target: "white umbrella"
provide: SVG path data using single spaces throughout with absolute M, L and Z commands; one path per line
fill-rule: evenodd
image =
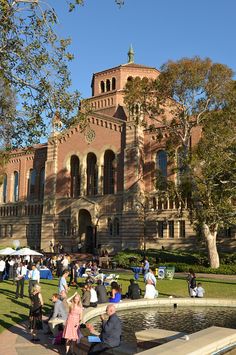
M 20 249 L 11 254 L 12 256 L 16 256 L 16 255 L 20 256 L 24 256 L 28 255 L 32 256 L 36 255 L 40 256 L 44 255 L 28 248 L 23 248 L 21 249 Z
M 10 255 L 14 252 L 16 251 L 10 247 L 6 247 L 8 248 L 5 248 L 1 250 L 0 251 L 0 255 Z

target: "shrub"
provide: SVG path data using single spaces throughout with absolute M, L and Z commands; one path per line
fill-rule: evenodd
M 151 268 L 154 269 L 160 266 L 175 266 L 175 272 L 188 272 L 189 268 L 193 269 L 195 273 L 227 274 L 236 274 L 236 257 L 234 254 L 230 255 L 224 254 L 221 255 L 221 263 L 222 263 L 218 269 L 212 269 L 208 266 L 208 262 L 207 258 L 204 254 L 190 253 L 179 251 L 169 252 L 171 251 L 155 250 L 149 250 L 146 252 Z M 113 261 L 117 262 L 117 266 L 124 268 L 129 268 L 135 266 L 140 266 L 143 259 L 142 251 L 131 251 L 127 250 L 119 253 L 114 257 L 113 256 Z

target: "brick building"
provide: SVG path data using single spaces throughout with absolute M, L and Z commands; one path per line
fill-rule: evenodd
M 134 108 L 134 112 L 130 115 L 123 102 L 126 81 L 135 76 L 153 78 L 160 72 L 154 68 L 133 63 L 133 50 L 129 50 L 129 62 L 94 74 L 92 80 L 92 97 L 85 101 L 91 104 L 93 112 L 88 118 L 88 125 L 83 132 L 79 126 L 74 126 L 60 133 L 54 130 L 46 144 L 14 152 L 7 166 L 3 183 L 0 189 L 0 245 L 11 245 L 14 240 L 19 240 L 22 246 L 27 245 L 34 248 L 48 250 L 51 239 L 55 244 L 60 242 L 67 251 L 77 250 L 77 246 L 80 242 L 84 251 L 90 252 L 101 246 L 111 251 L 115 251 L 127 248 L 155 248 L 168 247 L 173 248 L 194 246 L 197 238 L 186 216 L 178 217 L 176 202 L 167 198 L 163 200 L 159 199 L 155 186 L 156 168 L 160 169 L 164 175 L 167 174 L 167 156 L 164 144 L 156 139 L 155 131 L 146 129 L 142 126 L 137 126 L 134 114 L 140 110 L 138 106 Z M 193 144 L 199 137 L 199 133 L 195 132 L 192 138 Z

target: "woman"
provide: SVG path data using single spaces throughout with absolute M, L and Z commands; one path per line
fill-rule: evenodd
M 36 284 L 33 288 L 32 292 L 30 296 L 31 303 L 30 310 L 29 318 L 30 328 L 32 335 L 32 341 L 35 342 L 40 340 L 37 336 L 37 332 L 39 329 L 43 329 L 42 320 L 42 312 L 43 300 L 41 292 L 41 288 L 39 284 Z
M 63 338 L 67 339 L 66 340 L 66 354 L 69 354 L 70 350 L 70 346 L 71 348 L 72 354 L 74 354 L 74 345 L 77 343 L 80 336 L 79 330 L 80 328 L 80 324 L 82 317 L 82 306 L 80 296 L 79 296 L 76 291 L 75 294 L 71 297 L 67 299 L 67 301 L 69 305 L 69 313 L 65 326 L 63 333 Z
M 158 297 L 158 292 L 153 284 L 151 279 L 148 279 L 145 287 L 145 293 L 144 298 L 147 299 L 153 299 Z
M 116 303 L 120 302 L 122 297 L 120 287 L 116 281 L 112 281 L 114 282 L 111 282 L 111 297 L 109 298 L 109 302 L 112 303 Z

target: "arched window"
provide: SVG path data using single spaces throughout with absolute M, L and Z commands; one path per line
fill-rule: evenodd
M 111 89 L 110 81 L 108 78 L 106 81 L 106 91 L 110 91 Z
M 80 194 L 80 163 L 79 159 L 76 155 L 72 155 L 74 156 L 71 156 L 70 164 L 71 176 L 71 197 L 74 198 L 78 197 Z
M 44 167 L 40 170 L 39 179 L 39 200 L 43 200 L 44 196 L 44 192 L 45 178 L 45 169 Z
M 101 93 L 104 93 L 105 91 L 105 85 L 104 81 L 101 81 L 100 83 L 100 87 Z
M 130 75 L 127 79 L 128 82 L 133 81 L 133 77 L 131 76 Z
M 7 199 L 7 175 L 5 174 L 3 178 L 3 186 L 2 195 L 2 199 L 3 203 L 6 203 Z
M 116 88 L 116 80 L 113 76 L 112 81 L 112 90 L 115 90 Z
M 163 150 L 161 150 L 157 152 L 156 162 L 157 168 L 160 171 L 161 175 L 165 178 L 167 178 L 167 152 Z
M 90 152 L 87 156 L 87 195 L 90 196 L 97 195 L 98 191 L 98 174 L 97 159 L 95 154 L 91 153 Z
M 119 236 L 119 220 L 120 219 L 116 218 L 114 220 L 114 236 Z
M 35 198 L 36 179 L 36 170 L 34 169 L 30 169 L 29 173 L 28 186 L 28 199 L 32 199 Z
M 14 178 L 13 193 L 13 202 L 17 202 L 19 199 L 19 174 L 16 170 L 14 173 Z
M 104 159 L 103 184 L 103 190 L 104 194 L 114 194 L 115 176 L 115 166 L 114 168 L 115 160 L 115 155 L 112 150 L 107 150 L 104 155 Z

